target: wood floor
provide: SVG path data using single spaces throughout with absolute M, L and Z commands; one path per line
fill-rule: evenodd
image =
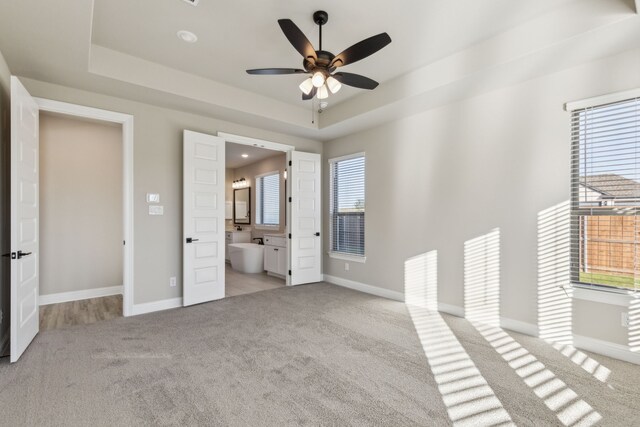
M 225 271 L 226 275 L 225 284 L 226 282 L 225 296 L 229 297 L 257 292 L 265 290 L 273 289 L 285 286 L 285 280 L 270 276 L 265 273 L 249 274 L 240 273 L 235 271 L 227 263 Z
M 122 316 L 122 295 L 104 297 L 40 306 L 40 331 L 65 328 L 76 325 L 89 324 Z M 226 289 L 225 296 L 230 297 L 283 287 L 285 283 L 284 279 L 275 278 L 264 273 L 258 274 L 245 274 L 234 271 L 230 266 L 226 264 Z
M 40 330 L 42 331 L 63 328 L 76 325 L 89 324 L 122 316 L 122 295 L 109 296 L 42 306 L 40 308 Z

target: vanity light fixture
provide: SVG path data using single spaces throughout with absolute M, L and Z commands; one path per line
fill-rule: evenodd
M 240 157 L 244 158 L 248 158 L 249 156 L 249 155 L 245 153 L 240 155 L 242 156 Z
M 237 189 L 249 187 L 249 183 L 243 176 L 241 179 L 233 181 L 232 186 L 233 189 Z
M 194 33 L 186 30 L 181 30 L 177 32 L 177 36 L 182 40 L 188 43 L 193 43 L 197 42 L 198 38 Z

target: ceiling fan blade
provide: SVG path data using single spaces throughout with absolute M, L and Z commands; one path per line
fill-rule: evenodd
M 329 67 L 338 67 L 353 63 L 369 56 L 391 43 L 391 37 L 386 33 L 382 33 L 361 41 L 348 48 L 336 56 Z
M 296 50 L 305 58 L 317 58 L 315 50 L 310 42 L 301 30 L 289 19 L 280 19 L 278 22 L 284 34 Z
M 379 84 L 379 83 L 367 77 L 361 75 L 350 73 L 346 73 L 341 72 L 333 74 L 333 77 L 341 83 L 350 86 L 362 89 L 366 89 L 371 90 L 376 88 Z
M 310 100 L 316 95 L 317 89 L 315 86 L 308 95 L 303 93 L 302 96 L 302 100 Z
M 260 75 L 276 75 L 295 74 L 306 73 L 306 71 L 301 69 L 281 68 L 265 68 L 263 69 L 254 69 L 246 70 L 247 74 Z

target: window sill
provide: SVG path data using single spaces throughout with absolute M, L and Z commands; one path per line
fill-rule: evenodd
M 278 230 L 280 229 L 279 225 L 256 225 L 255 224 L 254 229 L 261 230 Z
M 569 287 L 573 290 L 573 298 L 576 299 L 613 305 L 625 307 L 629 307 L 630 301 L 636 298 L 632 293 L 621 290 L 619 291 L 614 289 L 610 290 L 593 288 L 577 284 L 573 284 Z
M 328 252 L 329 257 L 334 259 L 338 259 L 348 261 L 360 263 L 366 263 L 366 256 L 363 256 L 351 255 L 335 252 Z

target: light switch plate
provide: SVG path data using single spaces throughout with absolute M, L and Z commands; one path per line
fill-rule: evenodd
M 150 206 L 149 207 L 149 215 L 163 215 L 164 213 L 164 207 L 160 205 L 152 205 Z
M 160 197 L 159 193 L 147 193 L 146 198 L 148 203 L 159 203 L 160 201 Z

